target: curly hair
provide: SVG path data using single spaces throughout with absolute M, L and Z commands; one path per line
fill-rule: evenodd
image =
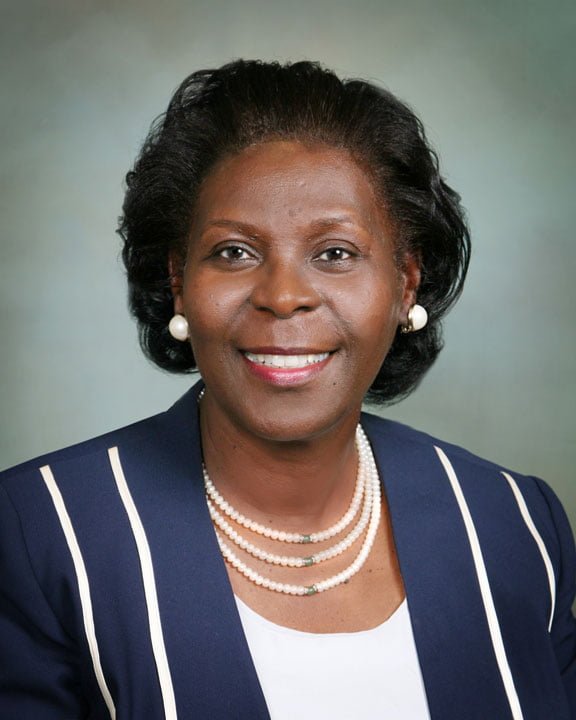
M 175 92 L 166 112 L 154 122 L 133 169 L 126 176 L 127 189 L 118 231 L 124 242 L 122 256 L 128 275 L 130 309 L 138 323 L 141 348 L 152 361 L 165 370 L 183 373 L 197 369 L 190 345 L 173 340 L 166 328 L 174 312 L 168 256 L 184 255 L 200 185 L 218 161 L 253 144 L 275 139 L 311 141 L 347 150 L 367 172 L 395 228 L 396 262 L 408 251 L 420 260 L 421 277 L 417 301 L 427 309 L 429 322 L 423 330 L 409 334 L 398 332 L 366 399 L 390 405 L 413 391 L 442 348 L 441 319 L 460 295 L 470 258 L 470 238 L 459 196 L 441 177 L 437 156 L 428 144 L 422 123 L 408 107 L 389 92 L 362 80 L 342 80 L 315 62 L 277 63 L 238 60 L 216 69 L 197 71 L 186 78 Z

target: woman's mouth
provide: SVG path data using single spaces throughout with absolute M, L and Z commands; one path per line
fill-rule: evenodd
M 323 361 L 329 357 L 330 353 L 326 352 L 322 353 L 294 354 L 289 355 L 285 354 L 265 354 L 245 352 L 245 357 L 251 362 L 260 365 L 280 369 L 289 368 L 287 369 L 304 368 Z
M 324 368 L 330 362 L 333 352 L 307 352 L 299 350 L 286 350 L 282 349 L 281 352 L 264 351 L 242 351 L 246 364 L 253 375 L 267 383 L 279 386 L 292 386 L 306 383 Z

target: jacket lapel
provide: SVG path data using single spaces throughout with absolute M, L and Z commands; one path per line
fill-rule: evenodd
M 204 496 L 198 423 L 197 398 L 202 386 L 198 383 L 166 413 L 155 418 L 154 442 L 150 442 L 150 426 L 142 427 L 148 435 L 148 443 L 135 436 L 133 445 L 120 448 L 126 475 L 148 535 L 154 566 L 165 643 L 179 717 L 224 719 L 243 718 L 266 719 L 269 715 L 245 637 L 224 563 L 219 550 Z
M 510 711 L 495 660 L 474 566 L 463 522 L 454 495 L 439 463 L 432 443 L 416 442 L 391 423 L 364 414 L 362 422 L 373 448 L 389 506 L 397 552 L 405 587 L 412 625 L 432 720 L 449 720 L 497 718 L 501 720 L 511 717 Z

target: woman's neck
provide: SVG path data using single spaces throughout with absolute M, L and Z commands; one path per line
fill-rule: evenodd
M 204 460 L 210 477 L 221 494 L 238 510 L 252 519 L 268 525 L 296 532 L 306 532 L 328 526 L 344 513 L 353 495 L 357 472 L 357 454 L 355 444 L 355 431 L 359 416 L 359 411 L 328 431 L 311 439 L 291 442 L 272 441 L 257 436 L 237 425 L 206 397 L 202 401 L 200 420 Z

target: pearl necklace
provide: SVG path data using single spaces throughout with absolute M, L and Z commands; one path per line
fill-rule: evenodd
M 240 525 L 253 532 L 268 538 L 288 543 L 297 543 L 302 544 L 322 542 L 331 538 L 338 534 L 349 525 L 358 512 L 364 490 L 361 470 L 362 454 L 360 450 L 361 441 L 364 434 L 359 425 L 356 431 L 355 440 L 358 456 L 358 469 L 355 490 L 351 503 L 347 511 L 334 525 L 323 531 L 308 534 L 294 533 L 272 529 L 268 527 L 249 519 L 231 506 L 217 490 L 209 477 L 205 466 L 203 466 L 203 473 L 206 493 L 209 499 L 226 515 Z
M 356 484 L 363 484 L 366 477 L 365 498 L 363 516 L 366 511 L 370 517 L 367 534 L 360 550 L 350 565 L 342 571 L 328 578 L 309 585 L 297 585 L 277 582 L 261 575 L 240 560 L 216 530 L 216 535 L 223 557 L 237 570 L 256 585 L 281 593 L 299 596 L 310 596 L 334 588 L 347 581 L 361 569 L 373 546 L 381 517 L 381 498 L 380 481 L 375 461 L 370 446 L 362 429 L 358 426 L 356 436 L 359 458 L 360 481 Z M 204 470 L 207 496 L 209 508 L 211 496 L 208 490 L 207 474 Z M 297 567 L 310 566 L 314 562 L 304 562 Z M 298 537 L 312 537 L 298 534 L 282 533 L 286 535 L 294 535 Z M 311 542 L 299 540 L 283 540 L 287 542 Z M 353 534 L 354 530 L 341 542 L 343 543 Z M 284 557 L 265 553 L 271 557 Z M 258 524 L 243 518 L 253 525 Z M 226 503 L 232 512 L 236 511 Z M 308 561 L 308 557 L 299 560 Z M 272 532 L 280 534 L 280 530 Z M 227 524 L 233 532 L 236 532 Z M 331 548 L 322 552 L 328 552 Z
M 371 505 L 369 495 L 365 492 L 365 499 L 359 520 L 349 533 L 340 541 L 334 545 L 306 557 L 279 555 L 263 550 L 241 536 L 226 520 L 217 510 L 211 500 L 207 498 L 210 515 L 214 523 L 233 543 L 253 556 L 270 564 L 279 565 L 287 567 L 305 567 L 320 563 L 337 556 L 341 554 L 355 542 L 365 529 L 369 519 Z

